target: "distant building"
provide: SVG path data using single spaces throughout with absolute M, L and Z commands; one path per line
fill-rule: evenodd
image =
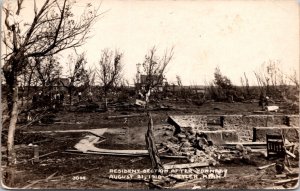
M 148 83 L 147 81 L 149 80 L 148 75 L 140 75 L 138 79 L 137 78 L 138 83 L 135 84 L 136 88 L 136 90 L 145 90 L 145 88 Z M 162 82 L 159 82 L 160 78 L 159 80 L 159 75 L 155 75 L 151 76 L 152 79 L 150 80 L 154 83 L 152 84 L 157 84 L 156 87 L 156 89 L 160 92 L 164 91 L 163 90 L 163 80 L 160 81 Z
M 204 94 L 206 90 L 205 87 L 206 86 L 200 86 L 196 85 L 190 86 L 180 86 L 173 84 L 172 85 L 168 85 L 167 90 L 167 91 L 172 92 L 179 92 L 183 90 L 187 91 L 191 91 L 194 94 Z
M 61 91 L 67 91 L 67 88 L 70 84 L 70 79 L 68 78 L 56 78 L 55 80 L 54 78 L 53 84 L 53 88 L 54 88 Z

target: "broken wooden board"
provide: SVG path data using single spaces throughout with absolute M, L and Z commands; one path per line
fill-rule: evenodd
M 146 145 L 148 150 L 149 156 L 151 161 L 152 169 L 156 170 L 160 170 L 164 168 L 163 167 L 160 159 L 158 154 L 159 154 L 156 147 L 153 133 L 153 121 L 152 117 L 150 113 L 148 113 L 148 119 L 149 117 L 148 125 L 148 129 L 145 135 Z
M 45 154 L 39 156 L 38 158 L 40 158 L 56 153 L 58 153 L 58 151 L 55 151 Z M 17 163 L 17 164 L 26 163 L 26 162 L 34 160 L 36 158 L 32 158 L 30 159 L 18 162 Z
M 101 136 L 105 133 L 108 132 L 108 128 L 103 128 L 99 129 L 82 129 L 66 130 L 61 130 L 45 131 L 37 131 L 23 132 L 26 133 L 75 133 L 88 132 L 93 134 L 97 136 Z
M 272 166 L 275 166 L 276 164 L 277 163 L 274 163 L 270 164 L 258 167 L 257 169 L 260 170 L 262 170 Z
M 280 180 L 276 182 L 273 183 L 275 184 L 283 184 L 288 183 L 294 181 L 299 181 L 299 177 L 295 178 L 283 180 Z
M 107 116 L 107 119 L 113 119 L 126 118 L 137 117 L 146 116 L 146 114 L 144 113 L 142 114 L 137 114 L 123 115 L 109 116 Z
M 127 150 L 127 153 L 119 152 L 106 152 L 94 151 L 90 151 L 84 152 L 77 150 L 67 150 L 64 152 L 69 153 L 73 153 L 88 154 L 106 155 L 119 156 L 148 156 L 148 152 L 146 153 L 129 153 Z
M 251 113 L 258 114 L 267 114 L 268 112 L 267 111 L 263 111 L 257 110 L 258 111 L 254 111 Z
M 286 151 L 285 150 L 286 154 L 294 158 L 296 158 L 296 156 L 292 153 L 287 150 Z
M 80 129 L 66 130 L 62 130 L 44 131 L 32 131 L 24 132 L 25 134 L 32 133 L 82 133 L 87 132 L 100 137 L 105 133 L 116 134 L 123 133 L 124 131 L 124 129 L 118 128 L 102 128 L 98 129 Z
M 144 107 L 146 105 L 146 101 L 141 100 L 137 99 L 136 98 L 135 105 L 142 106 Z
M 47 177 L 48 178 L 33 181 L 29 184 L 23 187 L 23 189 L 27 189 L 38 183 L 42 181 L 46 181 L 47 182 L 48 181 L 55 176 L 58 172 L 58 171 L 54 173 Z
M 119 156 L 137 157 L 145 156 L 149 156 L 148 151 L 146 152 L 148 153 L 128 153 L 129 149 L 128 151 L 127 149 L 127 153 L 117 152 L 118 153 L 113 152 L 116 150 L 111 150 L 111 152 L 98 152 L 92 151 L 82 152 L 78 150 L 67 150 L 63 153 L 68 153 L 72 154 L 76 153 L 81 154 L 91 154 L 102 155 Z M 187 157 L 185 156 L 180 156 L 164 155 L 160 155 L 160 158 L 164 158 L 179 159 L 187 159 Z M 140 150 L 143 151 L 147 151 L 145 150 Z
M 116 154 L 117 156 L 118 154 L 123 155 L 143 155 L 141 156 L 149 155 L 147 150 L 118 150 L 104 149 L 98 148 L 94 150 L 89 150 L 85 153 L 91 152 L 104 153 Z
M 279 174 L 274 176 L 277 178 L 286 178 L 286 174 Z
M 279 106 L 265 106 L 265 109 L 270 112 L 273 112 L 271 111 L 276 112 L 279 110 Z
M 205 167 L 209 166 L 209 163 L 205 162 L 200 162 L 202 163 L 192 163 L 182 164 L 166 165 L 162 165 L 165 167 L 163 168 L 167 170 L 172 169 L 182 169 L 186 168 L 201 167 Z
M 227 142 L 221 145 L 225 147 L 223 148 L 236 148 L 236 145 L 243 145 L 243 147 L 250 147 L 251 149 L 254 148 L 261 148 L 265 149 L 267 145 L 266 142 L 229 142 L 229 143 Z

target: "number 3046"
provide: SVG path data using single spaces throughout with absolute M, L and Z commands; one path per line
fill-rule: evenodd
M 75 181 L 82 180 L 87 180 L 86 176 L 74 176 L 73 175 L 72 180 L 77 180 Z

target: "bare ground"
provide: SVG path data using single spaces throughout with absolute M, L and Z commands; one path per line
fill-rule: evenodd
M 33 131 L 46 131 L 76 129 L 95 129 L 99 128 L 118 129 L 126 132 L 125 134 L 112 131 L 109 131 L 103 135 L 107 140 L 98 144 L 97 147 L 109 149 L 146 149 L 145 142 L 145 135 L 147 128 L 147 117 L 138 117 L 128 118 L 127 122 L 123 119 L 107 119 L 107 115 L 132 114 L 135 112 L 90 113 L 78 112 L 67 112 L 65 111 L 54 114 L 59 118 L 61 122 L 68 122 L 69 124 L 64 123 L 44 125 L 35 125 L 20 129 L 16 133 L 16 144 L 24 144 L 25 146 L 17 150 L 17 161 L 20 163 L 15 166 L 15 177 L 11 184 L 13 188 L 50 188 L 68 189 L 69 188 L 94 188 L 109 189 L 107 188 L 122 189 L 130 188 L 141 189 L 148 189 L 152 187 L 145 182 L 135 181 L 118 181 L 109 179 L 109 169 L 146 169 L 151 168 L 151 163 L 149 157 L 128 157 L 86 154 L 74 154 L 63 152 L 68 149 L 73 149 L 74 145 L 80 141 L 89 132 L 65 133 L 29 133 Z M 212 168 L 228 169 L 228 173 L 226 178 L 217 180 L 203 180 L 193 185 L 199 188 L 222 188 L 255 189 L 272 187 L 276 186 L 272 180 L 275 178 L 276 172 L 274 167 L 267 168 L 266 170 L 258 171 L 256 167 L 272 163 L 260 154 L 251 155 L 251 163 L 246 163 L 238 160 L 230 163 L 221 163 Z M 173 134 L 172 127 L 166 123 L 166 119 L 169 114 L 249 114 L 260 109 L 256 103 L 214 103 L 212 102 L 199 106 L 183 104 L 177 104 L 175 110 L 167 111 L 153 111 L 155 141 L 158 144 L 164 141 Z M 41 158 L 37 164 L 27 159 L 33 158 L 33 148 L 27 145 L 31 143 L 39 145 L 40 155 L 46 154 L 57 150 L 57 152 Z M 162 159 L 163 164 L 175 161 L 178 163 L 185 163 L 189 161 L 183 159 Z M 5 162 L 6 156 L 2 154 L 2 169 L 6 172 Z M 291 161 L 293 168 L 298 168 L 298 161 Z M 296 183 L 290 183 L 283 186 L 294 187 Z M 55 176 L 47 181 L 43 180 L 51 175 Z M 72 174 L 87 170 L 87 172 L 80 174 Z M 288 111 L 282 111 L 285 115 Z

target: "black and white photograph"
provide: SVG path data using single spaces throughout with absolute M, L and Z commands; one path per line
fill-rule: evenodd
M 78 189 L 120 189 L 124 190 L 173 189 L 187 190 L 246 189 L 296 189 L 299 185 L 299 86 L 300 36 L 299 1 L 295 0 L 76 0 L 2 0 L 1 5 L 1 70 L 0 74 L 1 92 L 1 188 L 6 189 Z

